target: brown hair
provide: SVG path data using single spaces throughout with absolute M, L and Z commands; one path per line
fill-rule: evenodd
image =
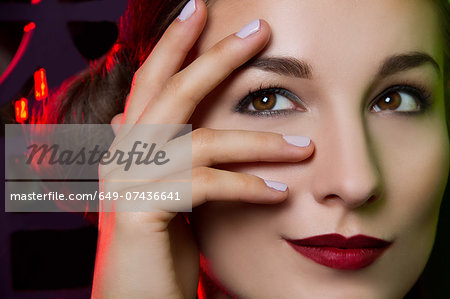
M 110 123 L 113 116 L 124 111 L 125 100 L 130 88 L 134 74 L 149 54 L 168 26 L 177 16 L 188 0 L 165 0 L 154 1 L 130 0 L 126 11 L 120 20 L 118 40 L 109 53 L 97 61 L 91 63 L 90 67 L 64 83 L 48 102 L 43 112 L 34 115 L 33 122 L 44 123 L 63 123 L 67 124 L 74 123 L 88 123 L 105 124 Z M 49 110 L 53 113 L 44 113 Z

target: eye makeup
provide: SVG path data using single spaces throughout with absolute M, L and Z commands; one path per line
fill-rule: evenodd
M 373 113 L 383 113 L 404 116 L 410 116 L 419 115 L 425 113 L 432 104 L 433 100 L 432 94 L 427 87 L 419 83 L 407 81 L 400 81 L 395 84 L 390 86 L 373 98 L 373 100 L 369 101 L 368 110 Z M 308 112 L 307 107 L 299 97 L 289 90 L 278 85 L 272 85 L 264 86 L 262 83 L 259 88 L 255 90 L 249 90 L 248 94 L 236 104 L 232 111 L 242 114 L 246 114 L 255 117 L 279 117 L 288 115 L 299 112 Z M 397 110 L 383 109 L 375 110 L 374 108 L 381 100 L 386 99 L 393 94 L 405 94 L 415 101 L 417 109 L 409 111 L 405 110 Z M 275 110 L 263 109 L 259 110 L 255 109 L 250 110 L 248 107 L 254 103 L 253 101 L 260 99 L 267 100 L 269 99 L 277 101 L 278 97 L 269 96 L 274 94 L 283 96 L 292 103 L 293 109 L 279 109 Z M 400 95 L 400 99 L 402 106 L 405 100 Z M 269 107 L 271 109 L 275 104 Z
M 421 84 L 411 82 L 407 81 L 403 81 L 391 86 L 384 90 L 369 103 L 370 110 L 376 113 L 384 113 L 395 114 L 401 116 L 412 116 L 416 115 L 423 114 L 429 110 L 433 103 L 433 99 L 432 94 L 426 87 Z M 385 110 L 377 111 L 373 111 L 373 107 L 381 100 L 388 97 L 389 95 L 395 93 L 404 93 L 408 95 L 413 98 L 416 102 L 418 107 L 416 110 L 408 111 Z
M 238 103 L 234 108 L 233 111 L 238 113 L 252 115 L 250 116 L 265 117 L 270 117 L 283 116 L 294 113 L 299 112 L 303 112 L 307 111 L 306 106 L 302 100 L 296 95 L 287 89 L 283 88 L 278 85 L 271 85 L 265 86 L 261 85 L 257 90 L 249 90 L 248 95 L 241 99 Z M 291 101 L 293 106 L 295 106 L 295 109 L 262 110 L 250 110 L 247 108 L 255 99 L 268 97 L 269 95 L 273 95 L 276 94 L 281 95 Z

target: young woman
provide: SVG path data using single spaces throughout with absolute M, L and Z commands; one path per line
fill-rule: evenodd
M 433 244 L 440 206 L 449 174 L 449 138 L 447 126 L 445 97 L 448 37 L 445 24 L 448 20 L 448 2 L 435 0 L 325 1 L 216 0 L 205 3 L 201 0 L 181 1 L 137 1 L 132 1 L 123 25 L 119 45 L 93 77 L 90 89 L 77 82 L 68 90 L 68 101 L 60 108 L 65 122 L 78 121 L 82 114 L 85 121 L 118 124 L 155 124 L 192 123 L 192 213 L 188 215 L 189 225 L 182 214 L 168 211 L 133 213 L 104 213 L 100 215 L 98 248 L 92 298 L 196 298 L 315 298 L 402 298 L 412 287 L 425 267 Z M 113 148 L 127 148 L 126 137 L 136 134 L 133 129 L 118 129 Z M 126 175 L 117 168 L 100 170 L 100 180 Z M 92 116 L 92 105 L 101 105 L 104 113 Z M 147 190 L 150 186 L 144 184 L 119 190 Z M 126 99 L 126 108 L 116 103 Z

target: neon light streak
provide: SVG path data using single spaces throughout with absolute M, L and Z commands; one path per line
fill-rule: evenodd
M 16 120 L 18 123 L 22 123 L 26 120 L 28 119 L 28 102 L 26 98 L 21 98 L 21 99 L 15 102 L 15 116 Z
M 37 27 L 36 26 L 34 22 L 32 22 L 28 23 L 28 24 L 24 26 L 24 32 L 28 32 L 33 30 Z
M 37 101 L 47 98 L 48 94 L 48 87 L 46 73 L 44 68 L 41 68 L 34 73 L 35 93 L 35 97 Z

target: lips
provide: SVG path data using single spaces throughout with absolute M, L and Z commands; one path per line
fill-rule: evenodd
M 384 240 L 363 235 L 358 235 L 348 238 L 338 234 L 326 234 L 303 239 L 293 240 L 285 239 L 297 252 L 319 264 L 335 269 L 348 270 L 356 270 L 364 268 L 373 263 L 392 243 Z

